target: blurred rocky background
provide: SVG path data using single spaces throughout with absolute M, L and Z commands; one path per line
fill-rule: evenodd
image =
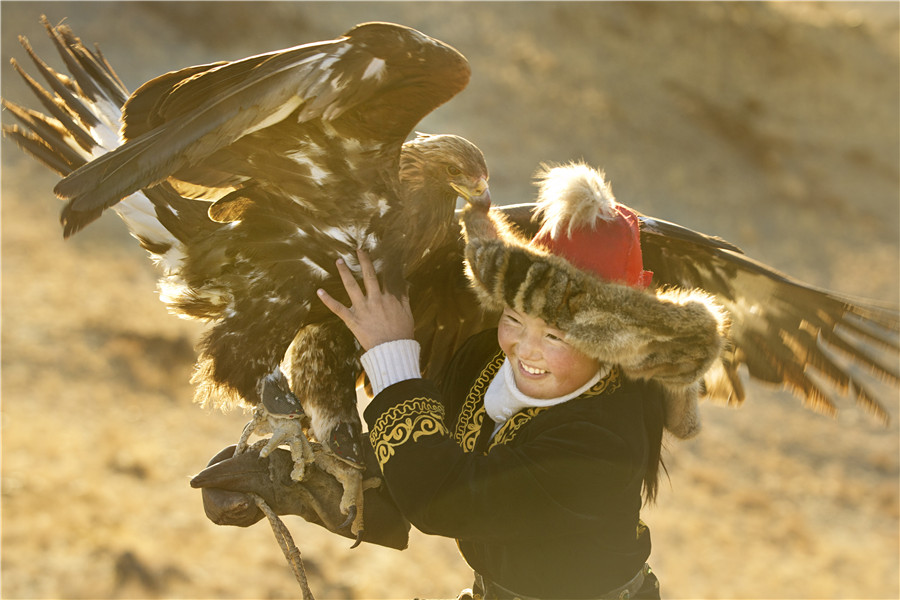
M 37 19 L 45 13 L 53 24 L 65 20 L 86 42 L 96 42 L 130 89 L 165 71 L 335 37 L 360 21 L 385 20 L 410 25 L 454 46 L 469 58 L 474 73 L 469 88 L 420 124 L 420 131 L 459 133 L 480 145 L 489 161 L 493 199 L 503 204 L 532 199 L 532 175 L 539 164 L 582 160 L 605 169 L 619 200 L 648 214 L 726 238 L 757 258 L 813 285 L 898 306 L 900 295 L 900 78 L 898 68 L 898 2 L 367 3 L 363 2 L 18 2 L 2 1 L 2 97 L 34 105 L 7 60 L 28 61 L 16 40 L 21 33 L 57 68 L 62 68 Z M 6 141 L 2 142 L 2 543 L 0 596 L 7 598 L 296 598 L 299 590 L 266 523 L 242 531 L 208 523 L 189 480 L 219 448 L 236 441 L 247 415 L 206 411 L 192 404 L 189 380 L 199 326 L 168 316 L 156 297 L 154 268 L 112 213 L 63 243 L 52 187 L 57 179 Z M 705 432 L 695 441 L 669 443 L 665 456 L 670 480 L 644 518 L 654 534 L 652 563 L 667 598 L 897 598 L 900 594 L 900 538 L 898 390 L 872 382 L 894 420 L 885 428 L 846 401 L 837 420 L 812 414 L 786 393 L 754 385 L 743 408 L 704 405 Z M 415 533 L 406 552 L 358 547 L 298 520 L 288 519 L 318 598 L 451 598 L 472 579 L 453 542 Z

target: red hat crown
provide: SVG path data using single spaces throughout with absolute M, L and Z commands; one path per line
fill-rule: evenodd
M 644 270 L 643 265 L 638 219 L 635 213 L 616 202 L 602 173 L 581 163 L 543 170 L 538 176 L 538 213 L 542 220 L 542 228 L 530 243 L 566 260 L 579 269 L 590 272 L 604 280 L 644 289 L 651 283 L 652 273 Z

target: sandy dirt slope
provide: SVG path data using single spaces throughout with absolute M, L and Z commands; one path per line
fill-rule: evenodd
M 493 197 L 503 204 L 532 198 L 531 175 L 540 162 L 584 161 L 605 168 L 618 198 L 641 211 L 724 237 L 758 258 L 815 285 L 897 305 L 900 231 L 898 3 L 401 3 L 19 3 L 2 1 L 2 94 L 12 100 L 28 99 L 7 63 L 10 56 L 25 59 L 15 37 L 26 33 L 39 51 L 53 57 L 37 20 L 43 11 L 55 22 L 65 18 L 84 40 L 96 41 L 131 89 L 163 71 L 334 37 L 360 21 L 389 20 L 414 26 L 457 47 L 470 59 L 474 73 L 470 88 L 421 124 L 421 131 L 459 133 L 478 143 L 490 161 Z M 6 141 L 2 145 L 2 598 L 294 598 L 299 591 L 266 524 L 245 530 L 216 527 L 207 521 L 188 479 L 221 447 L 236 440 L 246 416 L 207 412 L 191 403 L 190 373 L 199 326 L 170 317 L 156 298 L 154 268 L 112 214 L 66 243 L 61 238 L 52 177 Z M 874 384 L 895 420 L 885 429 L 847 402 L 835 421 L 810 413 L 787 394 L 754 386 L 744 408 L 704 406 L 705 432 L 693 442 L 668 444 L 669 481 L 645 517 L 654 535 L 653 565 L 669 598 L 897 598 L 900 594 L 897 391 Z M 300 521 L 289 520 L 319 598 L 452 597 L 471 577 L 451 541 L 415 534 L 408 551 L 356 548 Z

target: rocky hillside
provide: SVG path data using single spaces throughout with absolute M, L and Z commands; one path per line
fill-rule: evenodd
M 506 204 L 532 199 L 531 176 L 540 163 L 580 160 L 605 168 L 618 199 L 645 213 L 724 237 L 755 257 L 814 285 L 895 305 L 900 301 L 900 81 L 897 74 L 900 13 L 897 2 L 582 3 L 2 2 L 2 95 L 10 100 L 29 101 L 7 61 L 26 58 L 15 40 L 22 33 L 60 69 L 37 19 L 43 11 L 54 23 L 65 19 L 84 40 L 97 43 L 131 90 L 163 71 L 330 38 L 365 20 L 388 20 L 410 25 L 459 48 L 472 62 L 470 87 L 420 125 L 422 131 L 458 133 L 478 143 L 489 159 L 493 199 Z M 188 479 L 220 448 L 237 440 L 246 415 L 207 412 L 191 403 L 190 374 L 199 327 L 169 316 L 156 298 L 154 268 L 112 214 L 63 243 L 52 188 L 55 178 L 4 140 L 2 147 L 2 581 L 2 598 L 296 598 L 298 589 L 266 524 L 240 530 L 209 524 Z M 668 444 L 666 459 L 670 480 L 644 518 L 654 533 L 653 565 L 669 598 L 898 598 L 900 591 L 898 390 L 873 384 L 895 418 L 886 429 L 846 402 L 835 421 L 810 413 L 788 394 L 753 385 L 744 408 L 704 406 L 705 433 L 692 442 Z M 319 598 L 453 597 L 472 577 L 451 541 L 416 534 L 407 552 L 350 546 L 301 521 L 289 520 Z

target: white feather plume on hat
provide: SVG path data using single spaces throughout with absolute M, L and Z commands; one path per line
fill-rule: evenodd
M 535 176 L 538 188 L 537 207 L 534 217 L 542 221 L 541 231 L 537 235 L 548 234 L 553 238 L 558 238 L 565 226 L 567 235 L 571 235 L 575 227 L 592 225 L 599 219 L 609 220 L 615 218 L 617 214 L 615 210 L 616 202 L 610 186 L 605 179 L 603 172 L 595 170 L 583 163 L 572 163 L 567 165 L 551 167 L 544 164 Z
M 706 293 L 698 290 L 644 289 L 606 280 L 591 271 L 580 269 L 516 233 L 500 212 L 468 206 L 463 210 L 466 274 L 481 303 L 490 310 L 500 310 L 505 306 L 540 318 L 566 332 L 566 340 L 578 350 L 607 364 L 618 364 L 628 378 L 650 379 L 659 383 L 666 392 L 666 429 L 682 439 L 698 434 L 700 425 L 697 403 L 703 375 L 713 366 L 725 344 L 728 321 L 725 311 Z M 605 210 L 618 207 L 601 173 L 582 165 L 549 170 L 540 181 L 542 227 L 570 231 L 568 223 L 574 215 L 579 219 L 607 219 Z

